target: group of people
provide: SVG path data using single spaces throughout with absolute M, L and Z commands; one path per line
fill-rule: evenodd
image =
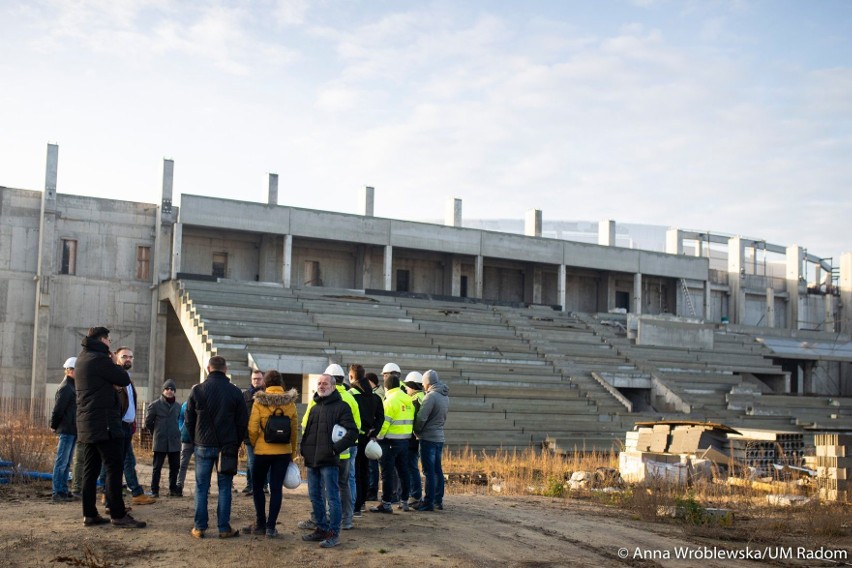
M 94 326 L 85 336 L 80 354 L 65 361 L 65 377 L 57 392 L 50 425 L 59 436 L 53 479 L 53 497 L 55 501 L 82 500 L 84 526 L 107 524 L 127 528 L 142 528 L 147 524 L 132 517 L 122 498 L 122 474 L 126 477 L 134 505 L 152 502 L 160 495 L 161 468 L 169 460 L 169 496 L 182 497 L 188 461 L 195 456 L 195 512 L 192 536 L 204 539 L 209 522 L 207 501 L 214 469 L 218 484 L 217 526 L 219 538 L 231 538 L 240 534 L 278 536 L 276 527 L 283 499 L 283 485 L 298 448 L 306 468 L 312 518 L 298 523 L 299 528 L 312 530 L 301 538 L 329 549 L 339 543 L 340 531 L 353 528 L 353 519 L 362 516 L 366 501 L 377 498 L 379 470 L 381 479 L 381 502 L 369 511 L 392 514 L 395 502 L 401 510 L 432 511 L 443 508 L 443 473 L 441 463 L 449 390 L 434 370 L 410 373 L 402 380 L 400 367 L 390 362 L 382 370 L 383 380 L 354 363 L 345 375 L 342 366 L 332 363 L 318 379 L 315 391 L 300 422 L 296 407 L 298 390 L 286 388 L 280 372 L 253 370 L 250 387 L 243 392 L 228 379 L 226 359 L 218 355 L 208 359 L 206 380 L 194 386 L 182 406 L 175 400 L 176 384 L 166 379 L 161 396 L 148 405 L 144 425 L 152 434 L 154 456 L 150 495 L 146 495 L 136 479 L 131 441 L 135 424 L 136 394 L 128 373 L 133 356 L 129 348 L 110 349 L 109 329 Z M 233 482 L 237 452 L 244 442 L 248 459 L 246 494 L 253 497 L 256 518 L 252 524 L 238 531 L 230 523 Z M 108 519 L 97 511 L 96 485 L 102 475 Z M 76 445 L 80 472 L 72 476 L 72 491 L 66 485 Z M 302 430 L 301 444 L 297 443 L 299 426 Z M 421 484 L 419 465 L 426 482 Z M 79 496 L 73 489 L 79 483 Z

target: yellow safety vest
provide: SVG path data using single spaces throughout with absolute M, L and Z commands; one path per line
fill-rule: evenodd
M 411 397 L 398 388 L 387 390 L 384 408 L 385 416 L 383 425 L 377 437 L 380 439 L 409 439 L 413 433 L 414 407 Z

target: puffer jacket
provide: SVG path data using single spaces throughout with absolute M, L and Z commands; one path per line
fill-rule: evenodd
M 248 417 L 245 401 L 242 392 L 232 384 L 226 374 L 215 370 L 201 383 L 193 387 L 188 398 L 185 419 L 185 424 L 193 444 L 206 447 L 222 447 L 230 445 L 239 445 L 245 437 L 247 431 Z
M 181 407 L 175 400 L 171 402 L 161 395 L 159 399 L 149 404 L 145 419 L 145 428 L 152 433 L 153 445 L 153 451 L 169 453 L 181 451 L 181 436 L 179 422 Z
M 83 349 L 78 356 L 75 366 L 75 375 L 77 406 L 77 421 L 78 443 L 96 443 L 117 438 L 125 438 L 122 426 L 122 416 L 119 399 L 119 394 L 115 387 L 126 387 L 130 382 L 130 377 L 124 369 L 112 361 L 107 344 L 87 337 L 82 340 Z
M 51 415 L 50 424 L 50 428 L 56 431 L 56 434 L 77 435 L 76 418 L 76 390 L 74 377 L 66 376 L 61 383 L 55 395 L 55 404 Z
M 314 398 L 315 405 L 311 409 L 302 437 L 301 453 L 304 458 L 306 467 L 338 466 L 340 454 L 353 445 L 357 439 L 358 431 L 349 405 L 341 399 L 340 391 L 335 390 L 324 398 L 315 393 Z M 333 443 L 331 438 L 333 427 L 337 424 L 346 429 L 346 435 L 338 441 Z
M 281 386 L 270 386 L 264 391 L 257 391 L 254 395 L 254 402 L 249 420 L 248 436 L 256 455 L 272 455 L 295 454 L 297 445 L 298 429 L 297 410 L 295 404 L 298 394 L 296 388 L 285 392 Z M 284 415 L 290 418 L 291 432 L 290 442 L 285 444 L 267 443 L 264 438 L 264 432 L 268 419 L 278 409 L 282 410 Z

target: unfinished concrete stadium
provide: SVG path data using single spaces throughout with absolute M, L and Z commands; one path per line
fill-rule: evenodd
M 177 380 L 179 399 L 200 379 L 205 360 L 216 353 L 227 357 L 235 383 L 247 387 L 249 367 L 276 368 L 307 397 L 314 378 L 329 363 L 360 363 L 373 372 L 391 360 L 405 371 L 435 369 L 450 386 L 452 399 L 447 445 L 485 449 L 539 446 L 550 436 L 563 448 L 610 449 L 637 423 L 666 419 L 721 423 L 732 427 L 803 433 L 852 431 L 852 344 L 849 323 L 852 300 L 852 253 L 845 253 L 838 263 L 806 254 L 803 248 L 677 229 L 666 232 L 666 253 L 615 246 L 615 224 L 600 223 L 598 245 L 542 237 L 540 211 L 528 212 L 524 236 L 462 227 L 461 202 L 453 199 L 444 225 L 374 217 L 372 188 L 364 189 L 362 215 L 303 209 L 278 204 L 277 176 L 270 175 L 268 202 L 258 203 L 182 194 L 179 208 L 172 205 L 174 162 L 164 161 L 162 202 L 149 204 L 57 194 L 58 146 L 48 145 L 45 191 L 0 187 L 0 311 L 3 349 L 0 353 L 1 397 L 50 402 L 61 378 L 61 362 L 78 351 L 80 338 L 90 325 L 105 325 L 113 331 L 114 345 L 127 344 L 136 350 L 135 380 L 144 400 L 155 397 L 165 376 Z

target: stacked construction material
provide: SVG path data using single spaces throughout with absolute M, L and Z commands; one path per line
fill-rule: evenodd
M 852 450 L 852 434 L 834 434 L 826 433 L 815 435 L 817 473 L 820 490 L 820 497 L 826 500 L 846 502 L 852 502 Z
M 729 435 L 733 457 L 738 463 L 753 469 L 755 474 L 759 476 L 774 476 L 778 469 L 784 466 L 804 467 L 804 439 L 803 434 L 795 432 L 780 432 L 768 430 L 740 430 L 739 435 Z

